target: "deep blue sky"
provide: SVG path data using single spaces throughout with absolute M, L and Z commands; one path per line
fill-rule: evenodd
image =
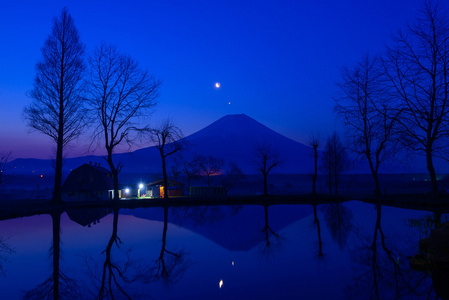
M 350 0 L 284 1 L 280 0 L 176 1 L 60 1 L 34 1 L 2 1 L 0 12 L 0 151 L 10 150 L 15 158 L 22 157 L 52 158 L 54 143 L 44 135 L 30 132 L 22 118 L 23 107 L 32 101 L 25 94 L 32 89 L 35 64 L 40 60 L 40 49 L 50 32 L 53 17 L 58 16 L 63 6 L 67 5 L 89 53 L 102 41 L 117 45 L 120 50 L 131 55 L 163 82 L 157 108 L 150 120 L 150 124 L 156 124 L 162 119 L 170 117 L 188 136 L 227 114 L 244 113 L 273 129 L 297 141 L 305 142 L 311 133 L 318 133 L 324 139 L 337 125 L 333 111 L 336 86 L 342 66 L 355 64 L 365 52 L 376 54 L 383 50 L 385 44 L 391 44 L 391 35 L 415 19 L 423 4 L 422 0 L 374 0 L 370 1 Z M 80 140 L 77 146 L 67 151 L 66 156 L 77 156 L 85 141 Z M 221 83 L 221 89 L 213 88 L 216 81 Z

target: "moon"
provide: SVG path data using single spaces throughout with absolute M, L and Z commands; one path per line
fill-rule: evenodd
M 221 86 L 219 82 L 216 82 L 215 85 L 216 88 L 220 88 L 220 86 Z

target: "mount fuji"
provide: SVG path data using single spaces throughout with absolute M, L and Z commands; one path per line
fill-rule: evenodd
M 190 160 L 196 155 L 209 155 L 223 159 L 225 163 L 234 162 L 242 169 L 245 174 L 258 174 L 257 165 L 254 160 L 254 152 L 257 142 L 268 143 L 279 151 L 282 162 L 280 166 L 273 169 L 272 173 L 293 174 L 302 174 L 310 172 L 313 164 L 312 149 L 308 146 L 288 138 L 270 129 L 264 125 L 244 114 L 225 116 L 199 131 L 184 138 L 189 149 L 181 152 L 183 159 Z M 123 173 L 161 173 L 161 161 L 157 148 L 153 146 L 126 153 L 114 154 L 114 162 L 124 164 Z M 39 173 L 52 171 L 52 160 L 22 159 L 17 159 L 11 162 L 15 167 L 15 171 L 24 174 L 32 171 Z M 94 162 L 107 166 L 102 156 L 91 156 L 69 158 L 64 161 L 64 172 L 68 175 L 69 171 L 85 163 Z

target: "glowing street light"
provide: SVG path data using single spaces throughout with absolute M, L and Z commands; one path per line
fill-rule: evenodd
M 223 285 L 223 281 L 222 278 L 219 282 L 219 288 L 221 289 Z
M 138 195 L 137 195 L 139 199 L 141 197 L 141 193 L 140 193 L 144 186 L 141 182 L 138 186 Z

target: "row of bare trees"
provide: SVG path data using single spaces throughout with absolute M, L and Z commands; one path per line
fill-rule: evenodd
M 355 67 L 343 69 L 341 80 L 338 84 L 340 93 L 336 99 L 336 111 L 346 125 L 350 148 L 357 156 L 366 158 L 374 181 L 376 196 L 381 192 L 378 176 L 379 169 L 387 160 L 392 159 L 399 149 L 407 151 L 402 156 L 408 154 L 424 156 L 431 181 L 433 195 L 437 196 L 439 192 L 435 166 L 435 158 L 448 160 L 449 132 L 449 120 L 448 115 L 449 103 L 449 23 L 446 12 L 438 2 L 427 1 L 419 17 L 414 24 L 408 26 L 405 31 L 400 31 L 394 38 L 394 45 L 387 48 L 383 55 L 375 56 L 366 55 Z
M 93 128 L 91 146 L 102 144 L 107 152 L 107 162 L 114 179 L 114 199 L 118 199 L 118 175 L 123 165 L 114 163 L 112 155 L 118 146 L 125 143 L 129 144 L 141 133 L 150 131 L 149 126 L 145 124 L 148 117 L 152 112 L 156 103 L 160 82 L 142 68 L 133 58 L 120 52 L 116 47 L 102 44 L 86 60 L 85 47 L 74 24 L 73 19 L 65 7 L 59 17 L 54 19 L 52 31 L 41 50 L 43 56 L 36 66 L 36 75 L 31 93 L 32 103 L 24 109 L 24 116 L 31 128 L 52 138 L 56 144 L 55 183 L 54 184 L 53 201 L 57 202 L 61 200 L 61 186 L 63 151 L 68 144 L 76 139 L 88 128 Z

